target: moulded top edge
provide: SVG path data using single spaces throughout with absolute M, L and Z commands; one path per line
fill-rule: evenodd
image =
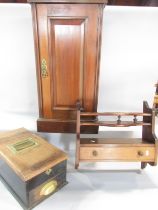
M 108 0 L 27 0 L 29 4 L 30 3 L 71 3 L 75 4 L 76 2 L 76 4 L 80 3 L 85 4 L 107 4 L 108 2 Z

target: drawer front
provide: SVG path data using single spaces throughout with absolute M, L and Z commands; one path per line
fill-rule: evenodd
M 67 183 L 66 180 L 66 173 L 62 173 L 55 177 L 48 180 L 44 183 L 36 188 L 29 192 L 29 200 L 30 206 L 33 206 L 37 204 L 48 197 L 52 194 L 59 190 L 61 188 Z
M 67 161 L 65 160 L 46 171 L 36 177 L 29 181 L 27 185 L 28 191 L 29 191 L 35 188 L 45 182 L 49 179 L 54 177 L 58 175 L 58 174 L 65 173 L 66 173 L 66 169 Z
M 143 147 L 81 147 L 80 150 L 80 160 L 100 161 L 111 161 L 137 161 L 150 162 L 154 162 L 155 156 L 155 148 L 153 147 L 145 147 L 141 146 Z

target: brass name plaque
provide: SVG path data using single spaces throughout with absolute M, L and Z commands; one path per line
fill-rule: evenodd
M 30 138 L 25 139 L 14 144 L 9 145 L 7 146 L 12 152 L 16 154 L 17 153 L 21 152 L 21 151 L 35 147 L 39 144 L 35 141 L 30 137 Z

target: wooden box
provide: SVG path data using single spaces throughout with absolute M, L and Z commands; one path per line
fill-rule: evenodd
M 66 154 L 52 145 L 48 143 L 40 137 L 27 131 L 26 129 L 22 128 L 9 132 L 0 135 L 0 176 L 2 180 L 6 185 L 22 206 L 25 209 L 31 209 L 46 198 L 61 188 L 66 184 L 66 164 L 67 158 Z

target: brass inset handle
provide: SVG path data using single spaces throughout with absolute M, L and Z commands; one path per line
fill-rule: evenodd
M 143 156 L 145 154 L 141 151 L 138 151 L 138 156 Z
M 93 150 L 92 154 L 94 155 L 92 156 L 97 156 L 98 154 L 99 153 L 95 150 Z
M 42 78 L 44 78 L 48 77 L 47 64 L 46 60 L 44 59 L 42 59 L 41 64 L 41 72 Z
M 51 181 L 44 185 L 41 190 L 40 193 L 41 196 L 46 196 L 50 194 L 56 190 L 57 186 L 57 182 L 58 181 L 55 180 Z

